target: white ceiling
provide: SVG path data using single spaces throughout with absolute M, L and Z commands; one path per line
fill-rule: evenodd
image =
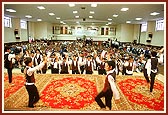
M 35 22 L 38 18 L 42 19 L 42 21 L 54 23 L 59 23 L 60 25 L 60 21 L 64 21 L 67 24 L 76 24 L 76 21 L 79 21 L 81 25 L 92 24 L 93 22 L 96 26 L 96 24 L 103 25 L 107 24 L 108 22 L 112 22 L 112 26 L 113 25 L 126 23 L 126 21 L 130 20 L 132 24 L 138 24 L 153 20 L 162 19 L 164 18 L 164 7 L 166 7 L 164 3 L 158 3 L 157 1 L 157 4 L 152 2 L 148 3 L 143 3 L 145 2 L 139 3 L 137 4 L 136 2 L 124 3 L 120 2 L 120 3 L 107 2 L 109 3 L 103 2 L 105 3 L 97 3 L 97 7 L 91 7 L 91 3 L 87 2 L 83 3 L 78 3 L 73 7 L 69 7 L 68 2 L 66 3 L 51 2 L 43 3 L 25 3 L 15 3 L 13 2 L 12 4 L 8 3 L 4 3 L 4 15 L 16 18 L 20 18 L 25 20 L 27 21 L 31 21 Z M 11 13 L 6 11 L 7 8 L 16 10 L 16 12 L 15 13 Z M 126 7 L 130 9 L 129 10 L 125 12 L 120 11 L 122 7 Z M 154 16 L 149 15 L 153 12 L 157 12 L 161 14 Z M 39 6 L 44 6 L 45 8 L 44 10 L 40 10 L 36 7 Z M 31 15 L 32 19 L 25 18 L 25 15 Z M 138 17 L 142 18 L 142 20 L 138 21 L 134 19 Z M 49 16 L 51 15 L 47 14 L 51 12 L 56 14 L 53 16 Z M 80 17 L 79 19 L 75 19 L 75 15 L 79 15 Z M 76 14 L 71 13 L 75 10 L 79 12 Z M 89 12 L 94 10 L 95 14 L 90 14 Z M 93 15 L 93 19 L 89 19 L 89 15 Z M 113 14 L 118 14 L 118 17 L 113 17 Z M 56 16 L 61 18 L 60 20 L 56 20 Z M 112 21 L 107 20 L 108 18 L 112 18 Z M 84 17 L 87 20 L 83 21 Z M 83 6 L 86 9 L 82 9 Z

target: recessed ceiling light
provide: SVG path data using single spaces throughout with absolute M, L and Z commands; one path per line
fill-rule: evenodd
M 37 19 L 37 21 L 42 21 L 42 19 Z
M 135 20 L 142 20 L 142 18 L 135 18 Z
M 113 17 L 118 17 L 118 15 L 116 14 L 114 14 Z
M 89 18 L 93 18 L 93 16 L 89 16 Z
M 78 11 L 73 11 L 74 14 L 78 13 Z
M 121 11 L 125 11 L 129 10 L 129 8 L 122 8 Z
M 96 3 L 92 3 L 91 6 L 92 7 L 97 7 L 97 4 Z
M 110 24 L 105 24 L 108 25 Z
M 94 14 L 95 12 L 94 11 L 90 11 L 90 14 Z
M 56 15 L 53 13 L 49 13 L 50 16 Z
M 75 16 L 75 18 L 79 18 L 79 16 Z
M 27 15 L 24 17 L 28 18 L 32 18 L 32 16 L 31 15 Z
M 73 3 L 69 3 L 69 7 L 74 7 L 76 5 Z
M 108 22 L 108 24 L 112 24 L 112 22 Z
M 60 23 L 65 23 L 62 21 L 60 21 Z
M 76 23 L 79 24 L 78 20 Z
M 37 6 L 37 8 L 41 10 L 46 9 L 42 6 Z
M 153 16 L 160 14 L 160 13 L 157 12 L 153 12 L 149 14 Z
M 107 19 L 110 21 L 113 19 L 109 18 Z
M 61 19 L 59 18 L 61 17 L 56 17 L 57 20 Z
M 131 21 L 126 21 L 126 23 L 131 23 Z
M 6 11 L 11 12 L 16 12 L 16 10 L 10 9 L 6 9 Z

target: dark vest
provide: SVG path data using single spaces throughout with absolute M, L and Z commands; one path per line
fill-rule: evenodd
M 26 72 L 25 76 L 26 78 L 26 82 L 29 83 L 35 83 L 34 72 L 30 77 L 27 73 L 27 70 L 30 68 L 24 68 L 27 69 Z
M 68 72 L 68 65 L 66 63 L 66 67 L 64 61 L 61 66 L 61 71 L 64 72 Z
M 86 70 L 88 71 L 92 71 L 92 64 L 90 60 L 90 66 L 88 66 L 88 60 L 86 63 Z
M 59 63 L 57 61 L 57 68 L 55 69 L 59 69 Z M 54 60 L 54 63 L 56 62 L 55 58 Z M 53 65 L 54 68 L 54 64 Z
M 37 60 L 37 63 L 40 64 L 41 59 L 39 54 L 39 57 L 37 58 L 37 53 L 35 57 Z
M 153 70 L 157 69 L 158 59 L 156 58 L 151 58 L 151 70 Z
M 12 61 L 9 61 L 8 58 L 9 54 L 5 54 L 4 57 L 5 62 L 4 65 L 5 68 L 10 69 L 12 68 Z
M 109 73 L 106 77 L 104 85 L 103 92 L 105 92 L 109 89 L 111 89 L 110 83 L 108 81 L 108 76 L 111 75 L 114 79 L 115 82 L 116 80 L 116 72 L 114 71 L 113 73 Z
M 99 69 L 104 69 L 105 67 L 105 63 L 104 62 L 100 62 L 102 63 L 100 64 Z
M 133 62 L 131 66 L 130 61 L 128 67 L 127 65 L 127 70 L 130 71 L 132 71 L 133 64 Z
M 72 61 L 72 70 L 78 70 L 78 61 L 76 61 L 76 66 L 74 65 L 74 61 Z

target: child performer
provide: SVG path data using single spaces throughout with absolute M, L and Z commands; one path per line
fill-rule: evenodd
M 119 93 L 116 87 L 115 80 L 116 82 L 116 78 L 115 65 L 115 61 L 113 60 L 111 61 L 107 61 L 106 65 L 105 63 L 105 68 L 107 72 L 107 75 L 105 81 L 104 87 L 102 91 L 96 96 L 95 100 L 97 103 L 101 108 L 102 109 L 106 109 L 106 105 L 109 109 L 110 111 L 112 107 L 111 99 L 112 101 L 112 96 L 114 95 L 115 100 L 121 99 L 120 98 Z M 105 97 L 105 105 L 100 98 L 103 98 L 101 97 Z
M 32 68 L 33 62 L 32 63 L 32 58 L 30 57 L 26 57 L 24 61 L 25 65 L 26 63 L 26 69 L 25 67 L 24 72 L 26 79 L 25 87 L 26 87 L 29 97 L 29 100 L 28 107 L 33 108 L 34 108 L 34 104 L 37 103 L 40 98 L 39 95 L 37 88 L 35 85 L 35 83 L 34 72 L 38 70 L 42 69 L 47 62 L 47 58 L 45 58 L 45 60 L 37 66 L 36 66 Z

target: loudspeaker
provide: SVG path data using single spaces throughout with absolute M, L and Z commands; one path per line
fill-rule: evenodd
M 15 30 L 14 33 L 16 36 L 18 34 L 18 30 Z
M 85 17 L 84 19 L 83 17 L 83 21 L 86 21 Z
M 148 34 L 148 37 L 151 38 L 152 38 L 153 35 L 152 34 Z

